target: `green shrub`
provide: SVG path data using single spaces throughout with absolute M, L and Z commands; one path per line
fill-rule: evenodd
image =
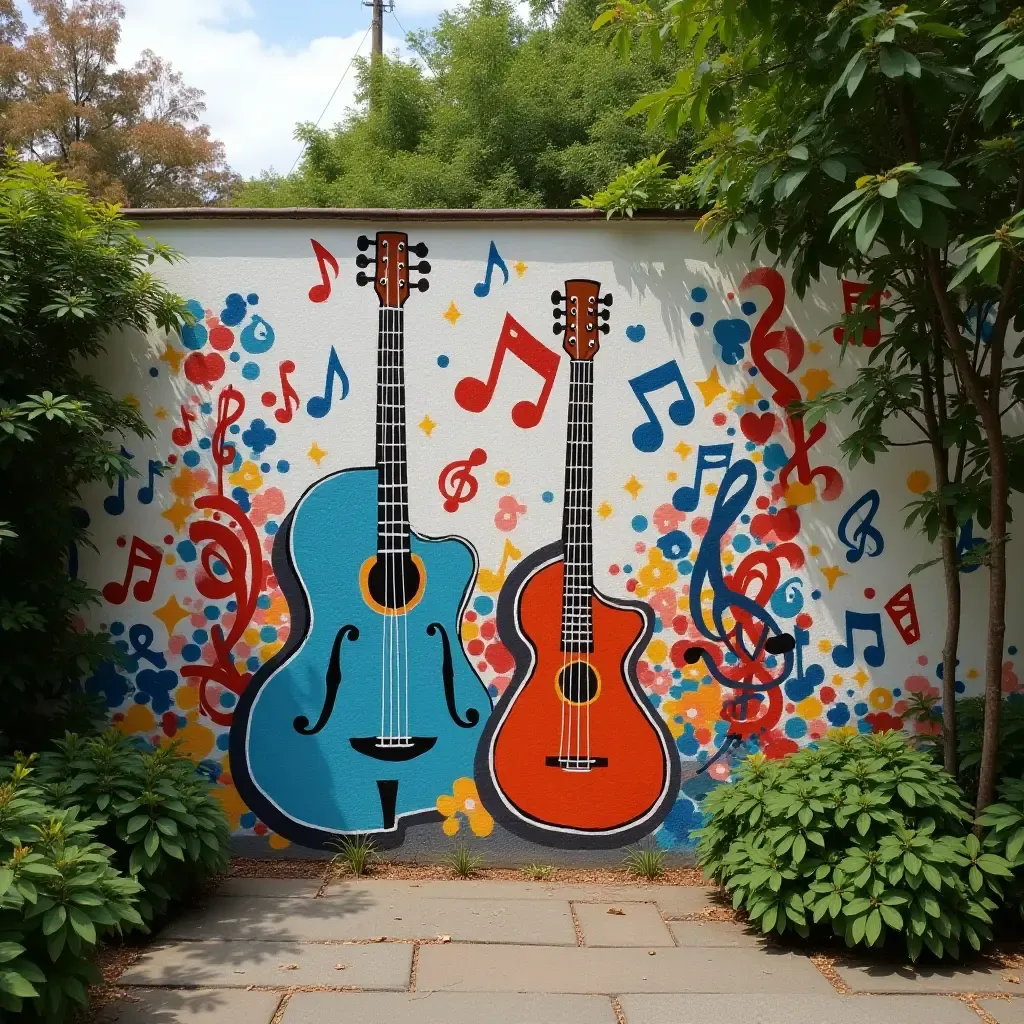
M 162 917 L 173 902 L 195 891 L 208 877 L 227 868 L 229 849 L 229 827 L 222 808 L 212 795 L 209 783 L 197 772 L 193 761 L 177 753 L 174 743 L 154 749 L 141 747 L 114 729 L 92 739 L 70 734 L 39 757 L 39 779 L 56 805 L 66 807 L 77 806 L 102 821 L 98 837 L 114 849 L 116 865 L 142 884 L 138 908 L 147 926 Z
M 0 1018 L 6 1019 L 8 1013 L 23 1013 L 53 1022 L 68 1020 L 75 1004 L 87 1003 L 87 986 L 102 980 L 90 957 L 101 937 L 124 927 L 143 924 L 135 905 L 141 886 L 133 879 L 125 877 L 113 865 L 113 850 L 94 839 L 101 820 L 82 816 L 78 808 L 55 808 L 37 782 L 29 761 L 0 768 Z
M 984 726 L 984 696 L 959 699 L 956 706 L 959 781 L 966 793 L 973 795 L 977 790 Z M 1003 700 L 1000 712 L 1000 737 L 997 755 L 997 779 L 1024 777 L 1024 695 L 1014 694 Z
M 925 752 L 909 747 L 900 733 L 889 733 L 832 739 L 776 762 L 754 755 L 737 768 L 735 781 L 710 793 L 703 804 L 712 821 L 699 833 L 698 861 L 712 879 L 722 884 L 762 931 L 822 937 L 830 932 L 854 948 L 902 944 L 913 961 L 927 948 L 937 957 L 959 957 L 962 941 L 979 950 L 991 937 L 992 914 L 1002 896 L 999 879 L 1012 875 L 1005 858 L 984 850 L 970 830 L 971 816 L 958 785 Z
M 986 849 L 1005 858 L 1015 873 L 1013 879 L 1008 885 L 1007 902 L 1016 907 L 1021 917 L 1024 918 L 1024 778 L 1007 780 L 999 789 L 1000 801 L 988 806 L 979 819 L 980 824 L 991 830 L 986 838 Z

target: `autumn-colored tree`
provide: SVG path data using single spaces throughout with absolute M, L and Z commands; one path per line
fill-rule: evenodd
M 0 137 L 27 157 L 55 164 L 60 171 L 85 182 L 93 196 L 138 207 L 212 204 L 228 198 L 238 179 L 225 164 L 223 146 L 199 120 L 205 109 L 202 90 L 187 87 L 169 64 L 147 49 L 130 69 L 118 68 L 115 61 L 124 9 L 116 0 L 32 0 L 32 7 L 39 20 L 38 28 L 27 34 L 13 0 L 0 0 Z

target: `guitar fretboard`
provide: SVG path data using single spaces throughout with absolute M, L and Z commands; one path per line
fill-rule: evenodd
M 588 360 L 572 360 L 568 417 L 563 525 L 564 574 L 561 642 L 563 651 L 582 652 L 593 650 L 592 605 L 593 581 L 592 519 L 593 363 Z
M 407 469 L 403 341 L 404 314 L 401 308 L 383 307 L 379 310 L 379 328 L 376 425 L 376 462 L 378 473 L 377 497 L 378 507 L 378 556 L 400 556 L 409 552 L 408 476 Z

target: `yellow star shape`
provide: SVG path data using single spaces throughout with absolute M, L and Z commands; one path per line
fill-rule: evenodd
M 173 632 L 176 626 L 182 619 L 188 616 L 189 612 L 178 603 L 176 596 L 172 595 L 165 604 L 152 614 L 164 624 L 169 638 Z
M 753 405 L 763 397 L 755 386 L 751 384 L 743 392 L 733 391 L 730 392 L 729 407 L 733 408 L 738 405 Z
M 168 365 L 172 373 L 178 374 L 184 354 L 182 350 L 176 348 L 172 345 L 167 345 L 162 353 L 160 354 L 159 359 Z
M 328 453 L 315 442 L 313 442 L 306 455 L 319 466 L 321 461 Z
M 598 506 L 597 511 L 598 515 L 603 519 L 609 518 L 613 513 L 613 508 L 606 500 Z
M 183 529 L 188 519 L 193 511 L 193 506 L 191 502 L 178 498 L 172 506 L 161 513 L 162 517 L 168 520 L 174 528 L 176 533 L 180 533 Z
M 705 407 L 710 406 L 721 394 L 725 393 L 726 389 L 721 383 L 718 369 L 716 365 L 712 370 L 707 380 L 695 382 L 698 389 L 702 395 Z
M 862 667 L 858 666 L 858 671 L 851 678 L 856 681 L 859 687 L 863 687 L 869 680 L 870 676 L 866 673 Z
M 513 268 L 516 273 L 518 278 L 522 278 L 528 268 L 527 264 L 520 259 L 513 264 Z
M 425 435 L 429 438 L 437 425 L 428 415 L 425 415 L 418 425 Z
M 160 406 L 155 409 L 154 414 L 155 418 L 162 420 L 166 418 L 168 414 L 166 409 L 162 406 Z
M 838 565 L 833 566 L 827 566 L 820 568 L 828 583 L 829 590 L 833 589 L 835 584 L 840 578 L 848 574 L 840 569 Z
M 623 486 L 623 489 L 627 491 L 635 501 L 644 485 L 632 474 L 630 478 Z
M 822 350 L 822 346 L 819 342 L 815 341 L 808 342 L 808 349 L 811 354 L 819 354 Z
M 454 327 L 462 314 L 453 301 L 452 300 L 446 312 L 442 314 L 443 318 L 445 319 Z
M 141 407 L 139 399 L 133 393 L 129 393 L 124 396 L 123 401 L 128 405 L 138 411 Z
M 688 445 L 684 442 L 680 441 L 673 450 L 679 455 L 682 460 L 686 460 L 693 451 L 693 447 Z
M 822 392 L 827 390 L 833 386 L 833 382 L 827 369 L 808 369 L 799 382 L 805 387 L 807 400 L 813 400 Z

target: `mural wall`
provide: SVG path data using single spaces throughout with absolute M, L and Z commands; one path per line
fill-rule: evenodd
M 860 292 L 855 282 L 828 281 L 800 303 L 779 271 L 720 256 L 684 222 L 464 222 L 420 218 L 405 222 L 204 220 L 143 226 L 186 256 L 162 273 L 197 317 L 181 338 L 154 337 L 98 370 L 115 391 L 139 403 L 155 437 L 126 443 L 138 476 L 85 502 L 98 550 L 73 552 L 72 567 L 104 595 L 93 621 L 110 629 L 127 658 L 90 679 L 117 728 L 155 746 L 177 740 L 212 780 L 238 834 L 260 849 L 319 848 L 355 832 L 406 852 L 437 851 L 458 836 L 523 851 L 614 849 L 647 836 L 672 851 L 691 847 L 704 796 L 751 750 L 777 758 L 834 732 L 928 728 L 903 719 L 913 693 L 938 693 L 943 616 L 940 566 L 909 577 L 910 568 L 934 556 L 924 540 L 903 532 L 904 506 L 932 485 L 927 447 L 908 447 L 849 472 L 836 448 L 849 424 L 840 417 L 809 428 L 786 407 L 843 381 L 867 351 L 839 360 L 841 336 L 830 327 Z M 983 571 L 964 576 L 966 620 L 957 689 L 975 689 L 983 663 Z M 1019 594 L 1011 594 L 1003 686 L 1018 691 Z M 979 542 L 971 523 L 959 543 Z

